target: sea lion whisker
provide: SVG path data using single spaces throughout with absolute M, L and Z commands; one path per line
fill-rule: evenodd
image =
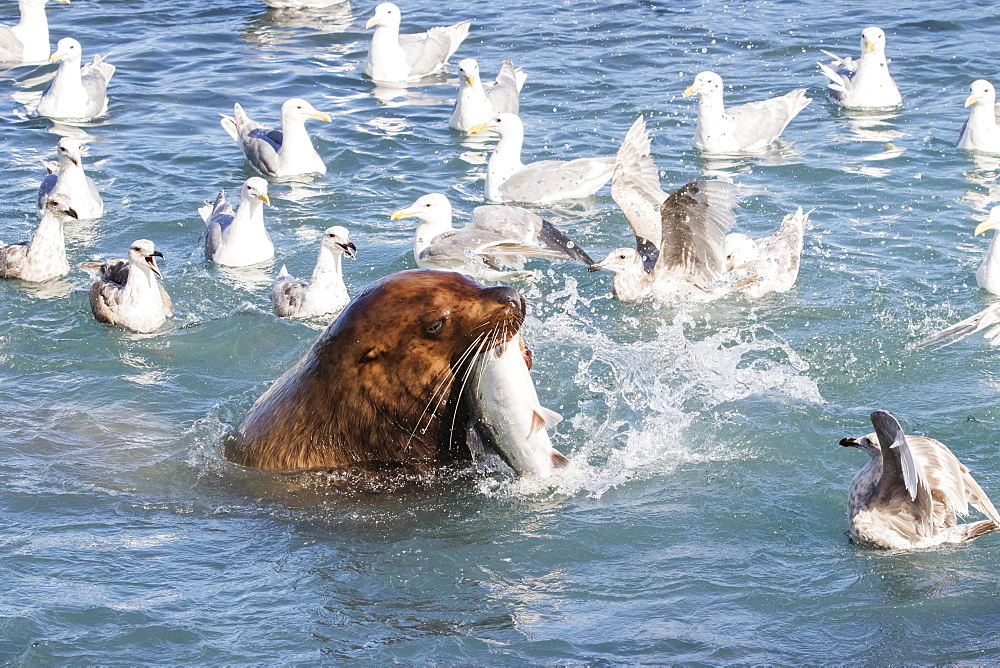
M 468 366 L 465 373 L 463 374 L 462 383 L 458 396 L 461 397 L 464 393 L 469 379 L 476 363 L 482 361 L 484 356 L 483 353 L 491 349 L 493 347 L 485 345 L 488 338 L 484 335 L 476 340 L 480 343 L 475 347 L 479 349 L 474 359 Z M 458 411 L 455 410 L 449 432 L 450 441 L 454 442 L 454 434 L 455 424 L 457 420 Z M 494 336 L 491 341 L 495 341 L 495 334 L 496 330 L 494 330 Z M 471 351 L 473 346 L 469 346 Z

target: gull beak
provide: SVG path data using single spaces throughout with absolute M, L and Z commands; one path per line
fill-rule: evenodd
M 469 75 L 465 77 L 467 82 L 470 86 L 474 86 L 475 82 L 475 77 L 470 75 Z
M 69 156 L 70 161 L 75 165 L 79 167 L 81 166 L 81 162 L 79 157 L 75 156 Z
M 354 259 L 356 258 L 356 247 L 353 242 L 349 242 L 345 244 L 337 244 L 344 252 L 349 258 Z
M 847 447 L 855 447 L 859 445 L 859 440 L 856 438 L 844 438 L 838 443 L 842 446 Z
M 687 97 L 699 92 L 701 90 L 694 85 L 690 85 L 692 86 L 687 87 L 683 93 L 683 97 Z
M 390 220 L 394 221 L 399 220 L 404 218 L 413 217 L 415 214 L 409 209 L 404 208 L 396 211 L 391 214 Z
M 1000 216 L 993 216 L 992 213 L 989 218 L 978 225 L 975 229 L 975 235 L 979 235 L 989 230 L 997 228 L 1000 224 Z
M 58 61 L 66 55 L 66 53 L 60 51 L 56 51 L 51 55 L 49 59 L 49 63 L 53 63 Z
M 308 114 L 310 117 L 326 122 L 330 122 L 331 120 L 330 116 L 323 112 L 315 111 L 317 112 Z
M 600 271 L 605 269 L 603 262 L 599 262 L 593 264 L 588 267 L 588 272 L 595 272 Z
M 70 2 L 70 0 L 57 0 L 57 1 L 62 3 L 69 4 Z
M 468 134 L 477 134 L 493 130 L 497 127 L 491 123 L 482 123 L 484 124 L 479 124 L 472 127 L 468 130 Z
M 864 52 L 870 52 L 875 50 L 875 45 L 873 42 L 867 41 L 864 44 Z
M 377 16 L 373 16 L 366 22 L 366 29 L 370 28 L 378 24 L 381 20 L 381 18 Z
M 256 195 L 260 200 L 264 202 L 265 205 L 270 205 L 270 201 L 269 196 L 265 193 L 259 193 L 261 194 L 256 194 Z
M 162 281 L 163 277 L 156 263 L 155 257 L 164 258 L 163 254 L 159 251 L 154 251 L 149 255 L 144 257 L 145 260 L 155 274 L 156 274 Z
M 979 101 L 979 96 L 975 94 L 971 94 L 966 100 L 964 106 L 967 107 L 972 105 Z

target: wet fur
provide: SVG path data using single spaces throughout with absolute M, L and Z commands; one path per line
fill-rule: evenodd
M 502 299 L 516 293 L 507 287 L 487 288 L 457 273 L 419 270 L 396 273 L 374 284 L 350 303 L 343 313 L 320 337 L 304 358 L 256 401 L 238 428 L 225 437 L 224 455 L 236 464 L 264 470 L 289 471 L 319 468 L 343 469 L 352 468 L 384 469 L 400 465 L 420 467 L 470 458 L 464 438 L 469 419 L 458 399 L 470 363 L 489 342 L 510 339 L 519 329 L 524 317 L 524 301 L 517 295 L 518 305 Z M 444 318 L 439 332 L 432 332 L 434 324 Z

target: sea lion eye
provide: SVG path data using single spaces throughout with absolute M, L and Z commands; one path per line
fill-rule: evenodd
M 447 319 L 447 316 L 442 316 L 428 325 L 425 330 L 428 335 L 435 336 L 441 332 L 445 323 Z
M 371 348 L 360 358 L 359 363 L 364 363 L 374 361 L 378 356 L 378 352 L 375 348 Z

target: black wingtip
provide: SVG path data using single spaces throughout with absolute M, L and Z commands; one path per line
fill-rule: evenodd
M 568 259 L 580 262 L 588 267 L 594 264 L 593 259 L 575 242 L 568 237 L 561 231 L 548 221 L 543 220 L 542 224 L 542 228 L 538 235 L 539 241 L 547 248 L 558 251 L 566 255 Z
M 659 248 L 652 242 L 642 237 L 636 237 L 636 250 L 642 261 L 644 271 L 649 274 L 652 273 L 660 254 Z

